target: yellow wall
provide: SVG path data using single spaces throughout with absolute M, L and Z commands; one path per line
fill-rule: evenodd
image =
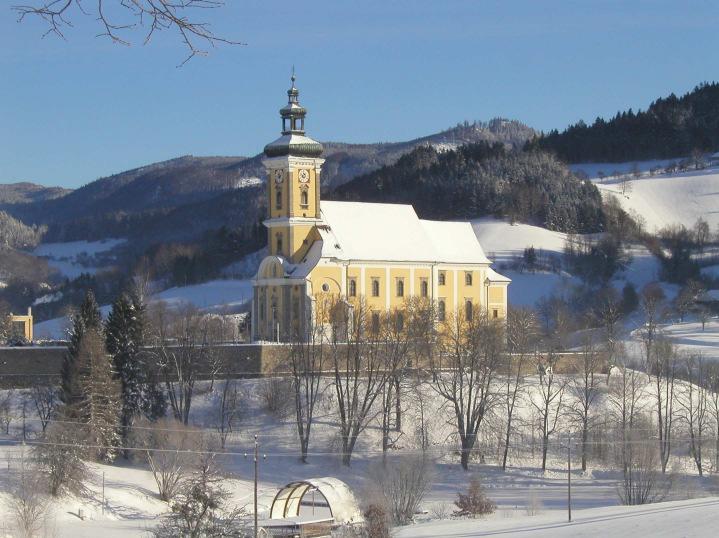
M 22 326 L 21 331 L 27 341 L 33 341 L 33 318 L 32 313 L 30 309 L 28 309 L 28 315 L 16 315 L 10 314 L 10 321 L 13 326 Z
M 319 175 L 313 166 L 300 166 L 302 167 L 285 169 L 283 182 L 278 186 L 275 181 L 275 169 L 269 169 L 267 178 L 268 190 L 268 205 L 270 218 L 295 217 L 319 218 L 317 188 Z M 301 204 L 301 193 L 303 184 L 300 183 L 298 177 L 299 169 L 309 170 L 310 179 L 306 184 L 308 191 L 308 203 L 306 207 Z M 276 192 L 281 189 L 282 206 L 278 209 L 276 203 Z M 290 205 L 290 188 L 292 192 L 292 205 Z
M 369 267 L 365 269 L 365 283 L 364 296 L 368 307 L 372 310 L 384 310 L 386 307 L 386 292 L 387 288 L 386 275 L 386 270 L 382 267 Z M 375 277 L 379 282 L 379 296 L 377 297 L 372 296 L 372 281 Z
M 298 179 L 298 175 L 299 169 L 295 169 L 291 171 L 292 176 L 293 202 L 291 210 L 291 216 L 313 218 L 318 216 L 317 208 L 316 189 L 318 182 L 317 180 L 318 176 L 315 169 L 302 167 L 310 172 L 310 179 L 307 184 L 308 194 L 308 203 L 306 207 L 301 204 L 301 197 L 302 185 Z
M 389 283 L 390 287 L 390 308 L 395 308 L 403 306 L 406 300 L 406 298 L 410 296 L 410 272 L 409 268 L 405 269 L 395 268 L 390 269 L 390 279 Z M 402 298 L 397 295 L 397 281 L 399 278 L 403 279 L 404 285 L 404 294 Z
M 318 265 L 312 270 L 308 279 L 311 281 L 311 288 L 313 296 L 317 296 L 323 293 L 327 293 L 335 295 L 341 295 L 342 291 L 342 268 L 337 265 Z M 327 290 L 323 289 L 324 284 L 327 286 Z

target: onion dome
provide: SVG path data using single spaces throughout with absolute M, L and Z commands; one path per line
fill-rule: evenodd
M 321 144 L 305 135 L 304 122 L 307 110 L 299 104 L 299 91 L 295 86 L 295 77 L 294 70 L 291 79 L 291 88 L 287 91 L 288 99 L 287 105 L 280 110 L 282 121 L 282 136 L 264 147 L 264 152 L 267 157 L 273 157 L 290 155 L 304 157 L 318 157 L 324 152 Z

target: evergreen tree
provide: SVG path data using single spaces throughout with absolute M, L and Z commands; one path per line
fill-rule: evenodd
M 84 399 L 78 383 L 78 367 L 77 360 L 80 350 L 80 344 L 85 333 L 92 330 L 97 331 L 102 331 L 102 320 L 100 310 L 95 299 L 93 292 L 89 290 L 86 294 L 85 298 L 78 311 L 72 316 L 72 327 L 67 352 L 64 358 L 61 373 L 61 383 L 60 398 L 63 403 L 63 413 L 66 418 L 74 418 L 74 408 Z
M 143 322 L 141 305 L 123 292 L 115 301 L 107 321 L 105 330 L 107 351 L 111 355 L 113 363 L 121 388 L 121 400 L 122 404 L 120 418 L 122 441 L 126 441 L 134 417 L 143 411 L 143 389 L 145 382 L 145 366 L 142 360 L 143 330 Z
M 98 460 L 111 462 L 117 454 L 116 447 L 119 443 L 118 429 L 121 410 L 120 384 L 115 378 L 110 359 L 107 355 L 102 334 L 93 327 L 84 333 L 79 343 L 76 361 L 77 369 L 77 384 L 83 397 L 76 407 L 77 419 L 85 424 L 85 440 L 94 447 L 93 451 Z

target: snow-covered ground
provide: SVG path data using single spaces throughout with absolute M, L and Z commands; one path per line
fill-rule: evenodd
M 522 272 L 502 266 L 510 266 L 522 258 L 525 248 L 533 246 L 538 257 L 554 257 L 561 259 L 568 234 L 548 230 L 541 227 L 518 223 L 513 224 L 503 220 L 491 218 L 483 218 L 473 221 L 473 226 L 480 243 L 496 269 L 513 280 L 509 288 L 509 302 L 514 305 L 533 306 L 542 297 L 580 283 L 579 279 L 563 271 L 555 272 L 546 271 Z M 629 245 L 627 253 L 631 258 L 631 262 L 625 270 L 618 272 L 614 279 L 614 285 L 620 291 L 627 282 L 631 282 L 639 291 L 647 284 L 658 280 L 660 267 L 658 260 L 643 245 Z M 667 285 L 664 292 L 671 298 L 676 294 L 675 286 Z
M 683 355 L 700 355 L 704 358 L 712 360 L 719 360 L 719 320 L 716 316 L 705 323 L 704 329 L 699 321 L 691 319 L 681 322 L 668 323 L 660 325 L 661 334 L 672 341 Z M 631 333 L 631 343 L 636 344 L 640 343 L 640 335 L 636 330 Z
M 719 224 L 719 170 L 715 168 L 652 176 L 646 174 L 637 179 L 631 179 L 629 188 L 623 195 L 621 181 L 614 179 L 596 183 L 601 192 L 606 196 L 615 196 L 625 210 L 640 215 L 644 220 L 648 231 L 655 231 L 669 225 L 678 223 L 690 228 L 700 216 L 708 222 L 713 231 Z
M 694 537 L 713 537 L 717 531 L 716 513 L 719 508 L 719 497 L 706 498 L 659 503 L 650 505 L 630 507 L 626 506 L 606 507 L 574 511 L 571 524 L 567 520 L 567 514 L 557 511 L 532 517 L 518 517 L 510 512 L 503 519 L 439 521 L 403 528 L 396 534 L 397 538 L 435 538 L 456 537 L 469 538 L 491 536 L 503 536 L 536 538 L 579 537 L 592 538 L 642 536 L 649 536 L 661 538 Z
M 719 265 L 711 265 L 713 266 L 709 266 L 702 268 L 701 273 L 712 278 L 719 278 Z
M 236 313 L 252 298 L 251 280 L 229 280 L 215 280 L 200 284 L 167 289 L 152 296 L 151 302 L 162 301 L 173 307 L 185 304 L 190 304 L 205 312 L 226 313 Z M 36 339 L 58 340 L 67 338 L 67 332 L 70 326 L 70 320 L 64 316 L 37 323 L 34 327 L 34 334 Z M 101 311 L 106 318 L 111 309 L 111 305 L 102 305 Z
M 717 499 L 697 499 L 676 503 L 632 508 L 618 507 L 617 487 L 619 472 L 598 459 L 591 461 L 587 473 L 582 473 L 575 458 L 572 485 L 574 523 L 565 529 L 567 489 L 566 484 L 566 422 L 552 439 L 548 469 L 544 474 L 539 468 L 539 438 L 526 433 L 535 416 L 529 399 L 537 395 L 537 379 L 529 378 L 530 389 L 517 408 L 517 423 L 526 436 L 514 441 L 506 473 L 497 466 L 496 430 L 503 426 L 490 416 L 483 428 L 481 444 L 486 463 L 472 462 L 471 472 L 480 476 L 488 496 L 497 503 L 498 511 L 487 520 L 458 520 L 449 518 L 458 492 L 466 490 L 469 475 L 461 469 L 450 437 L 449 412 L 432 389 L 422 390 L 430 446 L 426 455 L 434 461 L 435 471 L 432 485 L 419 508 L 425 513 L 417 516 L 418 523 L 399 530 L 397 537 L 457 536 L 462 537 L 504 534 L 545 537 L 556 531 L 560 536 L 606 536 L 609 528 L 619 537 L 636 531 L 640 537 L 654 531 L 654 527 L 643 527 L 651 521 L 667 531 L 681 529 L 673 518 L 683 518 L 685 534 L 670 533 L 662 536 L 707 536 L 708 513 L 716 513 Z M 252 450 L 253 436 L 258 433 L 261 453 L 259 493 L 260 517 L 264 517 L 276 492 L 286 483 L 307 478 L 333 476 L 347 483 L 360 501 L 372 494 L 369 470 L 381 463 L 381 435 L 376 421 L 360 436 L 350 468 L 341 465 L 337 452 L 337 419 L 332 387 L 327 386 L 316 412 L 308 465 L 298 462 L 296 431 L 291 409 L 279 417 L 267 413 L 262 399 L 262 380 L 240 380 L 243 413 L 239 426 L 230 434 L 226 451 L 217 457 L 228 477 L 224 482 L 234 506 L 251 507 L 253 460 L 244 456 Z M 90 496 L 86 498 L 66 497 L 54 502 L 52 524 L 56 538 L 146 536 L 147 530 L 156 524 L 158 516 L 169 508 L 158 499 L 152 476 L 141 459 L 134 461 L 119 460 L 113 465 L 91 464 Z M 713 476 L 697 477 L 678 439 L 674 459 L 676 470 L 672 500 L 717 494 Z M 391 456 L 420 454 L 416 430 L 419 420 L 417 400 L 411 391 L 404 400 L 403 435 L 391 434 L 396 440 Z M 192 406 L 191 424 L 213 432 L 219 386 L 210 394 L 207 382 L 197 384 Z M 11 424 L 9 437 L 0 434 L 0 461 L 7 462 L 11 471 L 17 468 L 22 427 L 19 419 Z M 7 471 L 0 473 L 0 532 L 5 521 Z M 596 403 L 597 417 L 608 413 L 608 404 L 603 391 Z M 38 426 L 33 414 L 28 412 L 31 445 Z M 103 512 L 101 505 L 103 474 L 107 506 Z M 642 398 L 642 406 L 652 402 L 648 391 Z M 81 508 L 88 517 L 83 521 L 76 516 Z M 571 396 L 567 396 L 566 407 L 572 407 Z M 675 514 L 664 521 L 662 514 Z M 531 505 L 536 515 L 527 514 Z
M 174 287 L 153 295 L 152 301 L 163 301 L 170 305 L 177 305 L 185 303 L 191 304 L 202 310 L 211 311 L 234 311 L 252 299 L 252 286 L 250 280 L 215 280 L 200 284 L 181 287 Z
M 125 239 L 107 239 L 99 241 L 81 241 L 40 244 L 33 252 L 35 256 L 46 258 L 50 266 L 56 269 L 64 276 L 68 278 L 75 278 L 82 273 L 94 274 L 99 270 L 98 259 L 99 255 L 107 254 L 116 247 L 124 243 Z

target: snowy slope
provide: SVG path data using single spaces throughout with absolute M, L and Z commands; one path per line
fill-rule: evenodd
M 251 280 L 216 280 L 201 284 L 171 288 L 154 295 L 150 301 L 162 301 L 171 306 L 179 306 L 183 304 L 191 304 L 204 311 L 223 313 L 236 313 L 252 298 Z M 40 340 L 45 339 L 53 340 L 66 338 L 70 323 L 68 317 L 61 317 L 52 319 L 35 324 L 34 329 L 35 338 Z M 110 305 L 103 305 L 101 309 L 104 318 L 108 315 L 111 309 Z
M 622 196 L 620 182 L 615 179 L 596 184 L 604 196 L 615 196 L 625 210 L 636 213 L 644 219 L 648 231 L 654 231 L 677 222 L 691 228 L 699 217 L 704 218 L 714 230 L 719 224 L 719 169 L 715 168 L 674 174 L 666 174 L 653 177 L 646 175 L 632 180 L 630 190 Z
M 536 249 L 555 254 L 562 254 L 567 235 L 563 233 L 551 231 L 541 227 L 518 223 L 512 224 L 502 220 L 491 218 L 482 218 L 472 221 L 473 228 L 478 239 L 488 257 L 495 263 L 501 263 L 522 255 L 525 248 L 532 246 Z
M 101 241 L 81 241 L 41 244 L 32 252 L 36 256 L 46 258 L 50 266 L 57 269 L 62 275 L 72 279 L 83 273 L 95 274 L 99 268 L 98 257 L 109 252 L 116 247 L 124 243 L 125 239 L 106 239 Z

